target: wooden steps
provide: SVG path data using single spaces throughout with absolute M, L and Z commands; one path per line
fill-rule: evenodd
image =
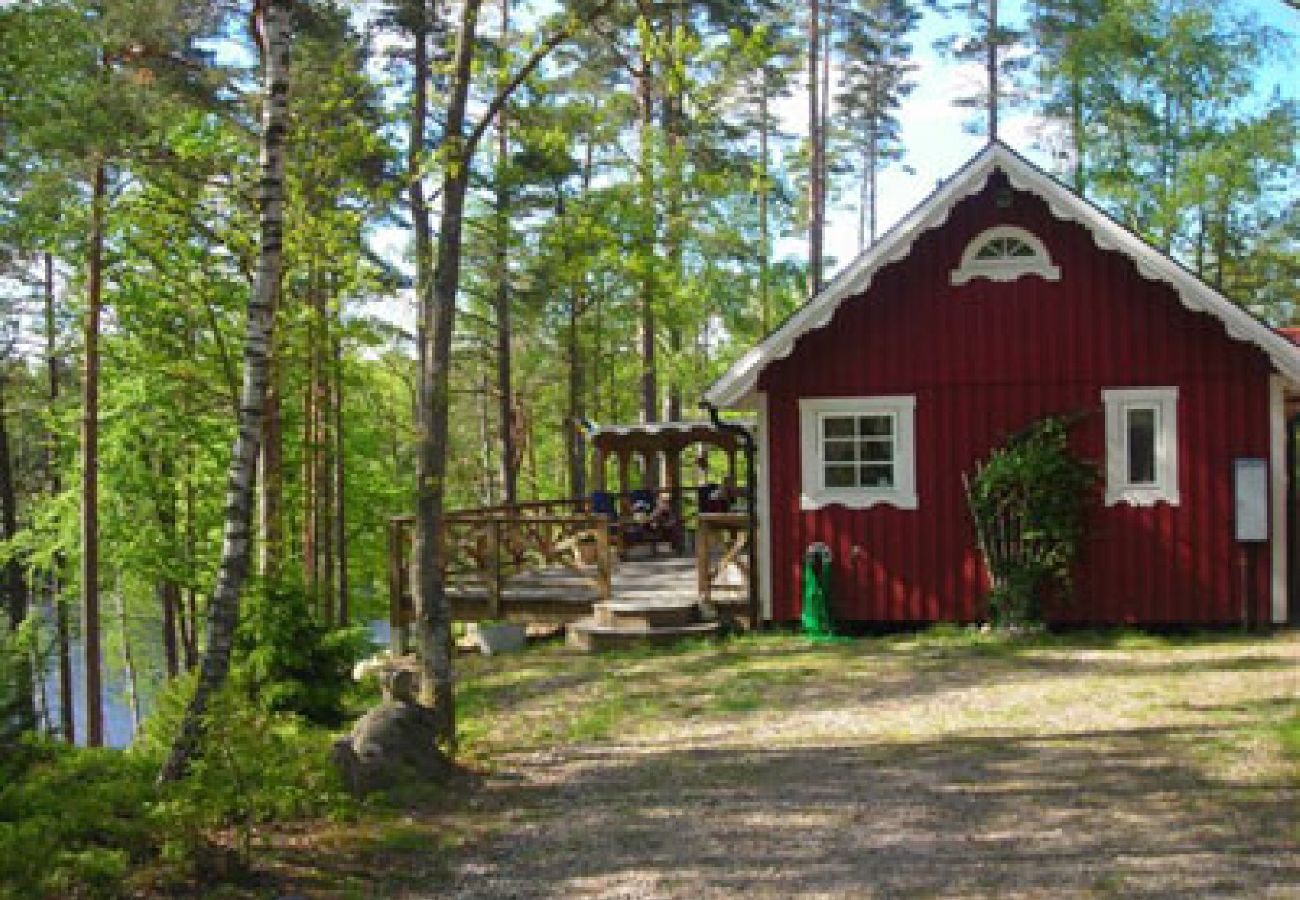
M 569 646 L 587 653 L 641 646 L 671 644 L 684 639 L 715 636 L 721 626 L 717 620 L 706 621 L 701 618 L 699 604 L 692 600 L 625 600 L 595 604 L 592 616 L 569 624 L 567 628 L 567 639 Z

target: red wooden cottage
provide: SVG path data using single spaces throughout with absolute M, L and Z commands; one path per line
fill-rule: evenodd
M 751 408 L 757 412 L 760 605 L 764 618 L 788 622 L 800 614 L 800 562 L 807 546 L 822 541 L 833 550 L 836 614 L 842 620 L 885 623 L 981 620 L 987 588 L 960 480 L 1012 433 L 1046 414 L 1091 411 L 1074 432 L 1077 450 L 1102 465 L 1104 481 L 1079 567 L 1074 599 L 1048 611 L 1057 623 L 1214 624 L 1240 623 L 1246 602 L 1256 623 L 1288 619 L 1287 404 L 1300 383 L 1300 349 L 1005 146 L 993 142 L 711 386 L 705 401 L 720 408 Z M 1254 583 L 1245 585 L 1234 533 L 1234 461 L 1265 459 L 1268 542 L 1257 546 Z

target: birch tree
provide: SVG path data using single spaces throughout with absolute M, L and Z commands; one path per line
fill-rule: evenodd
M 216 584 L 209 603 L 208 640 L 201 663 L 198 683 L 160 776 L 165 782 L 182 778 L 203 734 L 207 706 L 228 675 L 242 589 L 251 559 L 251 525 L 259 442 L 263 426 L 274 298 L 280 282 L 283 226 L 284 138 L 287 126 L 291 29 L 290 16 L 294 0 L 264 0 L 255 11 L 255 23 L 260 21 L 264 87 L 261 140 L 259 194 L 259 255 L 255 284 L 249 298 L 243 356 L 243 376 L 238 416 L 238 430 L 228 470 L 222 550 Z

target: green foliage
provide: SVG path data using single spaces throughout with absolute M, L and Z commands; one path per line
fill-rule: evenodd
M 271 823 L 323 816 L 351 817 L 354 808 L 328 758 L 332 735 L 293 715 L 268 712 L 248 703 L 233 689 L 218 697 L 209 714 L 207 739 L 186 780 L 162 786 L 155 781 L 159 763 L 173 737 L 193 687 L 193 677 L 175 681 L 159 698 L 156 712 L 131 750 L 84 749 L 30 739 L 19 745 L 26 761 L 22 777 L 0 779 L 0 898 L 119 896 L 131 893 L 131 878 L 143 872 L 188 882 L 218 876 L 226 880 L 253 861 L 258 830 Z
M 248 703 L 233 689 L 220 695 L 209 713 L 204 749 L 191 766 L 188 776 L 168 789 L 151 807 L 150 814 L 163 858 L 175 861 L 190 861 L 200 858 L 214 829 L 229 828 L 234 835 L 239 862 L 246 865 L 252 857 L 256 830 L 267 823 L 323 815 L 347 815 L 351 803 L 329 758 L 331 734 L 309 726 L 299 716 L 270 712 Z M 173 703 L 148 742 L 151 749 L 165 750 L 181 719 L 181 705 Z M 150 759 L 161 759 L 161 753 L 149 752 Z
M 49 743 L 27 743 L 30 764 L 24 777 L 0 784 L 0 897 L 112 896 L 128 866 L 153 856 L 158 843 L 147 815 L 157 796 L 152 782 L 156 767 L 145 757 L 108 750 L 75 749 Z
M 1169 252 L 1211 284 L 1279 323 L 1296 315 L 1292 285 L 1298 259 L 1295 202 L 1297 106 L 1284 92 L 1266 93 L 1271 68 L 1281 72 L 1292 51 L 1287 37 L 1238 5 L 1196 0 L 1103 2 L 1099 0 L 1033 0 L 1028 5 L 1036 71 L 1046 114 L 1067 126 L 1074 188 L 1105 207 L 1145 238 Z
M 994 586 L 988 601 L 993 622 L 1002 626 L 1030 624 L 1041 621 L 1043 595 L 1052 590 L 1068 596 L 1072 582 L 1072 567 L 1084 538 L 1087 511 L 1100 475 L 1095 464 L 1077 458 L 1069 447 L 1069 430 L 1075 419 L 1052 415 L 1036 422 L 1009 439 L 1004 447 L 994 450 L 978 468 L 967 489 L 970 509 Z
M 317 724 L 338 725 L 345 719 L 345 697 L 352 686 L 351 667 L 374 649 L 362 627 L 335 629 L 327 626 L 314 615 L 309 595 L 298 585 L 283 583 L 265 588 L 247 607 L 236 642 L 236 661 L 231 680 L 246 698 L 259 708 L 272 713 L 295 713 Z

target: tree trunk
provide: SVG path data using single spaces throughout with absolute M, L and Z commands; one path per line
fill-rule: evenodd
M 771 263 L 771 243 L 769 213 L 769 138 L 770 127 L 768 70 L 765 64 L 761 72 L 759 102 L 759 173 L 758 206 L 760 247 L 759 252 L 759 289 L 761 326 L 764 337 L 771 331 L 770 269 Z
M 329 628 L 335 624 L 335 545 L 332 534 L 334 515 L 334 476 L 332 458 L 331 367 L 328 361 L 332 353 L 331 320 L 329 309 L 334 280 L 332 276 L 323 280 L 317 311 L 319 325 L 316 371 L 317 381 L 314 388 L 316 419 L 315 436 L 316 514 L 319 561 L 318 568 L 318 587 L 322 620 Z M 328 295 L 324 288 L 327 283 L 331 286 Z
M 210 699 L 223 684 L 228 673 L 243 584 L 249 566 L 251 550 L 250 534 L 258 451 L 266 393 L 273 303 L 281 275 L 282 259 L 284 157 L 283 148 L 288 116 L 291 0 L 266 0 L 263 9 L 265 99 L 263 105 L 259 218 L 260 244 L 257 278 L 248 306 L 238 433 L 229 468 L 222 550 L 217 579 L 209 604 L 208 639 L 195 692 L 160 777 L 164 780 L 178 780 L 185 772 L 201 738 Z
M 266 581 L 275 581 L 281 572 L 284 532 L 283 509 L 283 430 L 280 375 L 275 339 L 274 322 L 279 301 L 279 290 L 272 308 L 272 328 L 263 436 L 260 448 L 260 478 L 259 528 L 260 540 L 259 572 Z
M 98 427 L 99 335 L 102 300 L 103 252 L 106 205 L 106 174 L 104 161 L 96 160 L 92 176 L 92 194 L 88 262 L 88 291 L 84 325 L 84 355 L 82 433 L 81 587 L 83 612 L 82 617 L 87 744 L 92 747 L 102 746 L 104 738 L 101 637 L 98 574 Z
M 417 506 L 414 549 L 418 647 L 423 669 L 421 700 L 433 709 L 437 738 L 450 754 L 455 752 L 456 742 L 450 608 L 438 562 L 438 540 L 442 523 L 447 458 L 450 354 L 461 255 L 464 206 L 470 176 L 471 148 L 467 146 L 464 131 L 480 0 L 465 0 L 457 38 L 444 132 L 445 170 L 442 195 L 442 211 L 432 278 L 423 278 L 425 291 L 418 300 L 424 347 L 421 360 Z
M 0 537 L 7 541 L 12 540 L 18 529 L 17 500 L 14 476 L 14 460 L 10 449 L 5 392 L 7 388 L 8 373 L 0 370 Z M 10 556 L 0 567 L 0 591 L 11 629 L 17 630 L 28 617 L 28 595 L 21 565 L 17 558 Z M 21 686 L 14 710 L 20 730 L 30 730 L 36 726 L 36 712 L 32 690 L 34 669 L 31 665 L 31 655 L 26 652 L 15 653 L 15 684 Z M 0 365 L 7 366 L 9 360 L 0 360 Z
M 988 0 L 987 63 L 988 93 L 988 134 L 990 142 L 998 139 L 998 118 L 999 96 L 998 71 L 998 13 L 997 0 Z
M 819 95 L 820 109 L 818 133 L 819 137 L 818 218 L 822 233 L 820 248 L 822 260 L 819 264 L 819 280 L 824 280 L 825 255 L 824 238 L 827 216 L 827 196 L 830 190 L 828 166 L 828 150 L 831 92 L 830 79 L 832 40 L 834 21 L 835 0 L 822 0 L 824 14 L 821 38 L 822 42 L 821 63 L 822 71 Z
M 508 106 L 503 105 L 497 117 L 498 135 L 495 208 L 496 220 L 496 295 L 495 299 L 498 420 L 500 424 L 501 465 L 501 480 L 505 505 L 514 506 L 518 500 L 518 478 L 519 464 L 516 435 L 512 426 L 513 395 L 512 391 L 511 320 L 509 272 L 510 218 L 511 199 L 507 179 L 509 175 L 509 151 Z M 501 0 L 501 41 L 504 53 L 510 35 L 510 1 Z
M 334 534 L 336 542 L 337 582 L 336 592 L 337 612 L 337 622 L 340 627 L 348 627 L 350 619 L 350 604 L 348 562 L 348 545 L 346 523 L 346 474 L 343 405 L 344 399 L 344 379 L 341 322 L 335 330 L 333 344 L 334 398 L 333 402 L 334 422 L 333 436 L 334 444 Z
M 161 626 L 165 668 L 169 678 L 178 677 L 180 670 L 180 658 L 177 628 L 177 616 L 180 594 L 180 585 L 170 571 L 159 576 L 156 588 L 156 595 L 160 605 L 162 616 Z M 164 457 L 158 464 L 158 477 L 165 495 L 159 501 L 157 513 L 160 528 L 168 547 L 179 547 L 181 543 L 177 520 L 176 476 L 173 461 Z
M 821 114 L 819 100 L 820 74 L 819 62 L 820 46 L 820 0 L 809 0 L 807 22 L 808 56 L 809 149 L 808 204 L 809 227 L 807 292 L 811 297 L 819 291 L 822 283 L 823 231 L 821 198 L 824 190 L 821 182 L 823 145 L 820 130 Z
M 316 313 L 316 276 L 313 263 L 308 277 L 307 353 L 307 376 L 302 388 L 303 406 L 302 429 L 302 493 L 301 528 L 303 586 L 311 602 L 318 602 L 318 504 L 317 450 L 316 446 L 317 394 L 317 331 L 319 323 Z
M 665 8 L 665 30 L 669 56 L 665 64 L 665 79 L 662 115 L 666 150 L 667 206 L 667 255 L 673 288 L 669 293 L 670 305 L 675 306 L 684 282 L 685 268 L 684 262 L 685 224 L 683 220 L 684 198 L 682 143 L 684 128 L 684 80 L 677 74 L 684 63 L 675 57 L 679 47 L 677 22 L 671 4 Z M 679 378 L 672 373 L 680 370 L 680 356 L 684 348 L 683 331 L 679 319 L 670 322 L 668 330 L 670 361 L 665 419 L 675 421 L 682 419 L 682 392 Z M 662 461 L 666 483 L 679 484 L 677 473 L 667 471 L 675 459 L 666 453 Z
M 652 148 L 654 112 L 653 105 L 652 65 L 648 48 L 642 55 L 642 69 L 638 76 L 637 86 L 641 120 L 639 160 L 640 170 L 641 240 L 640 252 L 652 257 L 656 246 L 654 156 Z M 641 276 L 640 295 L 640 318 L 642 369 L 641 382 L 641 416 L 643 423 L 658 421 L 658 392 L 655 332 L 656 328 L 654 270 L 648 259 Z
M 49 596 L 55 619 L 59 688 L 60 734 L 68 744 L 75 744 L 75 708 L 70 630 L 67 606 L 61 596 L 62 556 L 56 556 L 49 580 Z M 57 407 L 60 393 L 60 385 L 55 318 L 54 267 L 52 254 L 46 252 L 44 258 L 46 356 L 49 404 L 52 410 Z M 62 490 L 58 469 L 57 433 L 52 429 L 47 436 L 46 465 L 46 480 L 51 497 L 57 496 Z
M 192 671 L 198 663 L 198 607 L 196 587 L 197 531 L 195 516 L 196 503 L 192 460 L 187 459 L 184 492 L 185 513 L 184 554 L 186 569 L 186 582 L 183 612 L 180 618 L 183 657 L 185 671 Z
M 576 295 L 570 305 L 568 327 L 567 353 L 568 359 L 568 411 L 564 431 L 570 436 L 568 458 L 570 496 L 576 498 L 585 497 L 587 493 L 585 455 L 585 433 L 580 424 L 586 416 L 583 400 L 585 389 L 585 374 L 581 343 L 579 321 L 580 312 L 579 299 Z

